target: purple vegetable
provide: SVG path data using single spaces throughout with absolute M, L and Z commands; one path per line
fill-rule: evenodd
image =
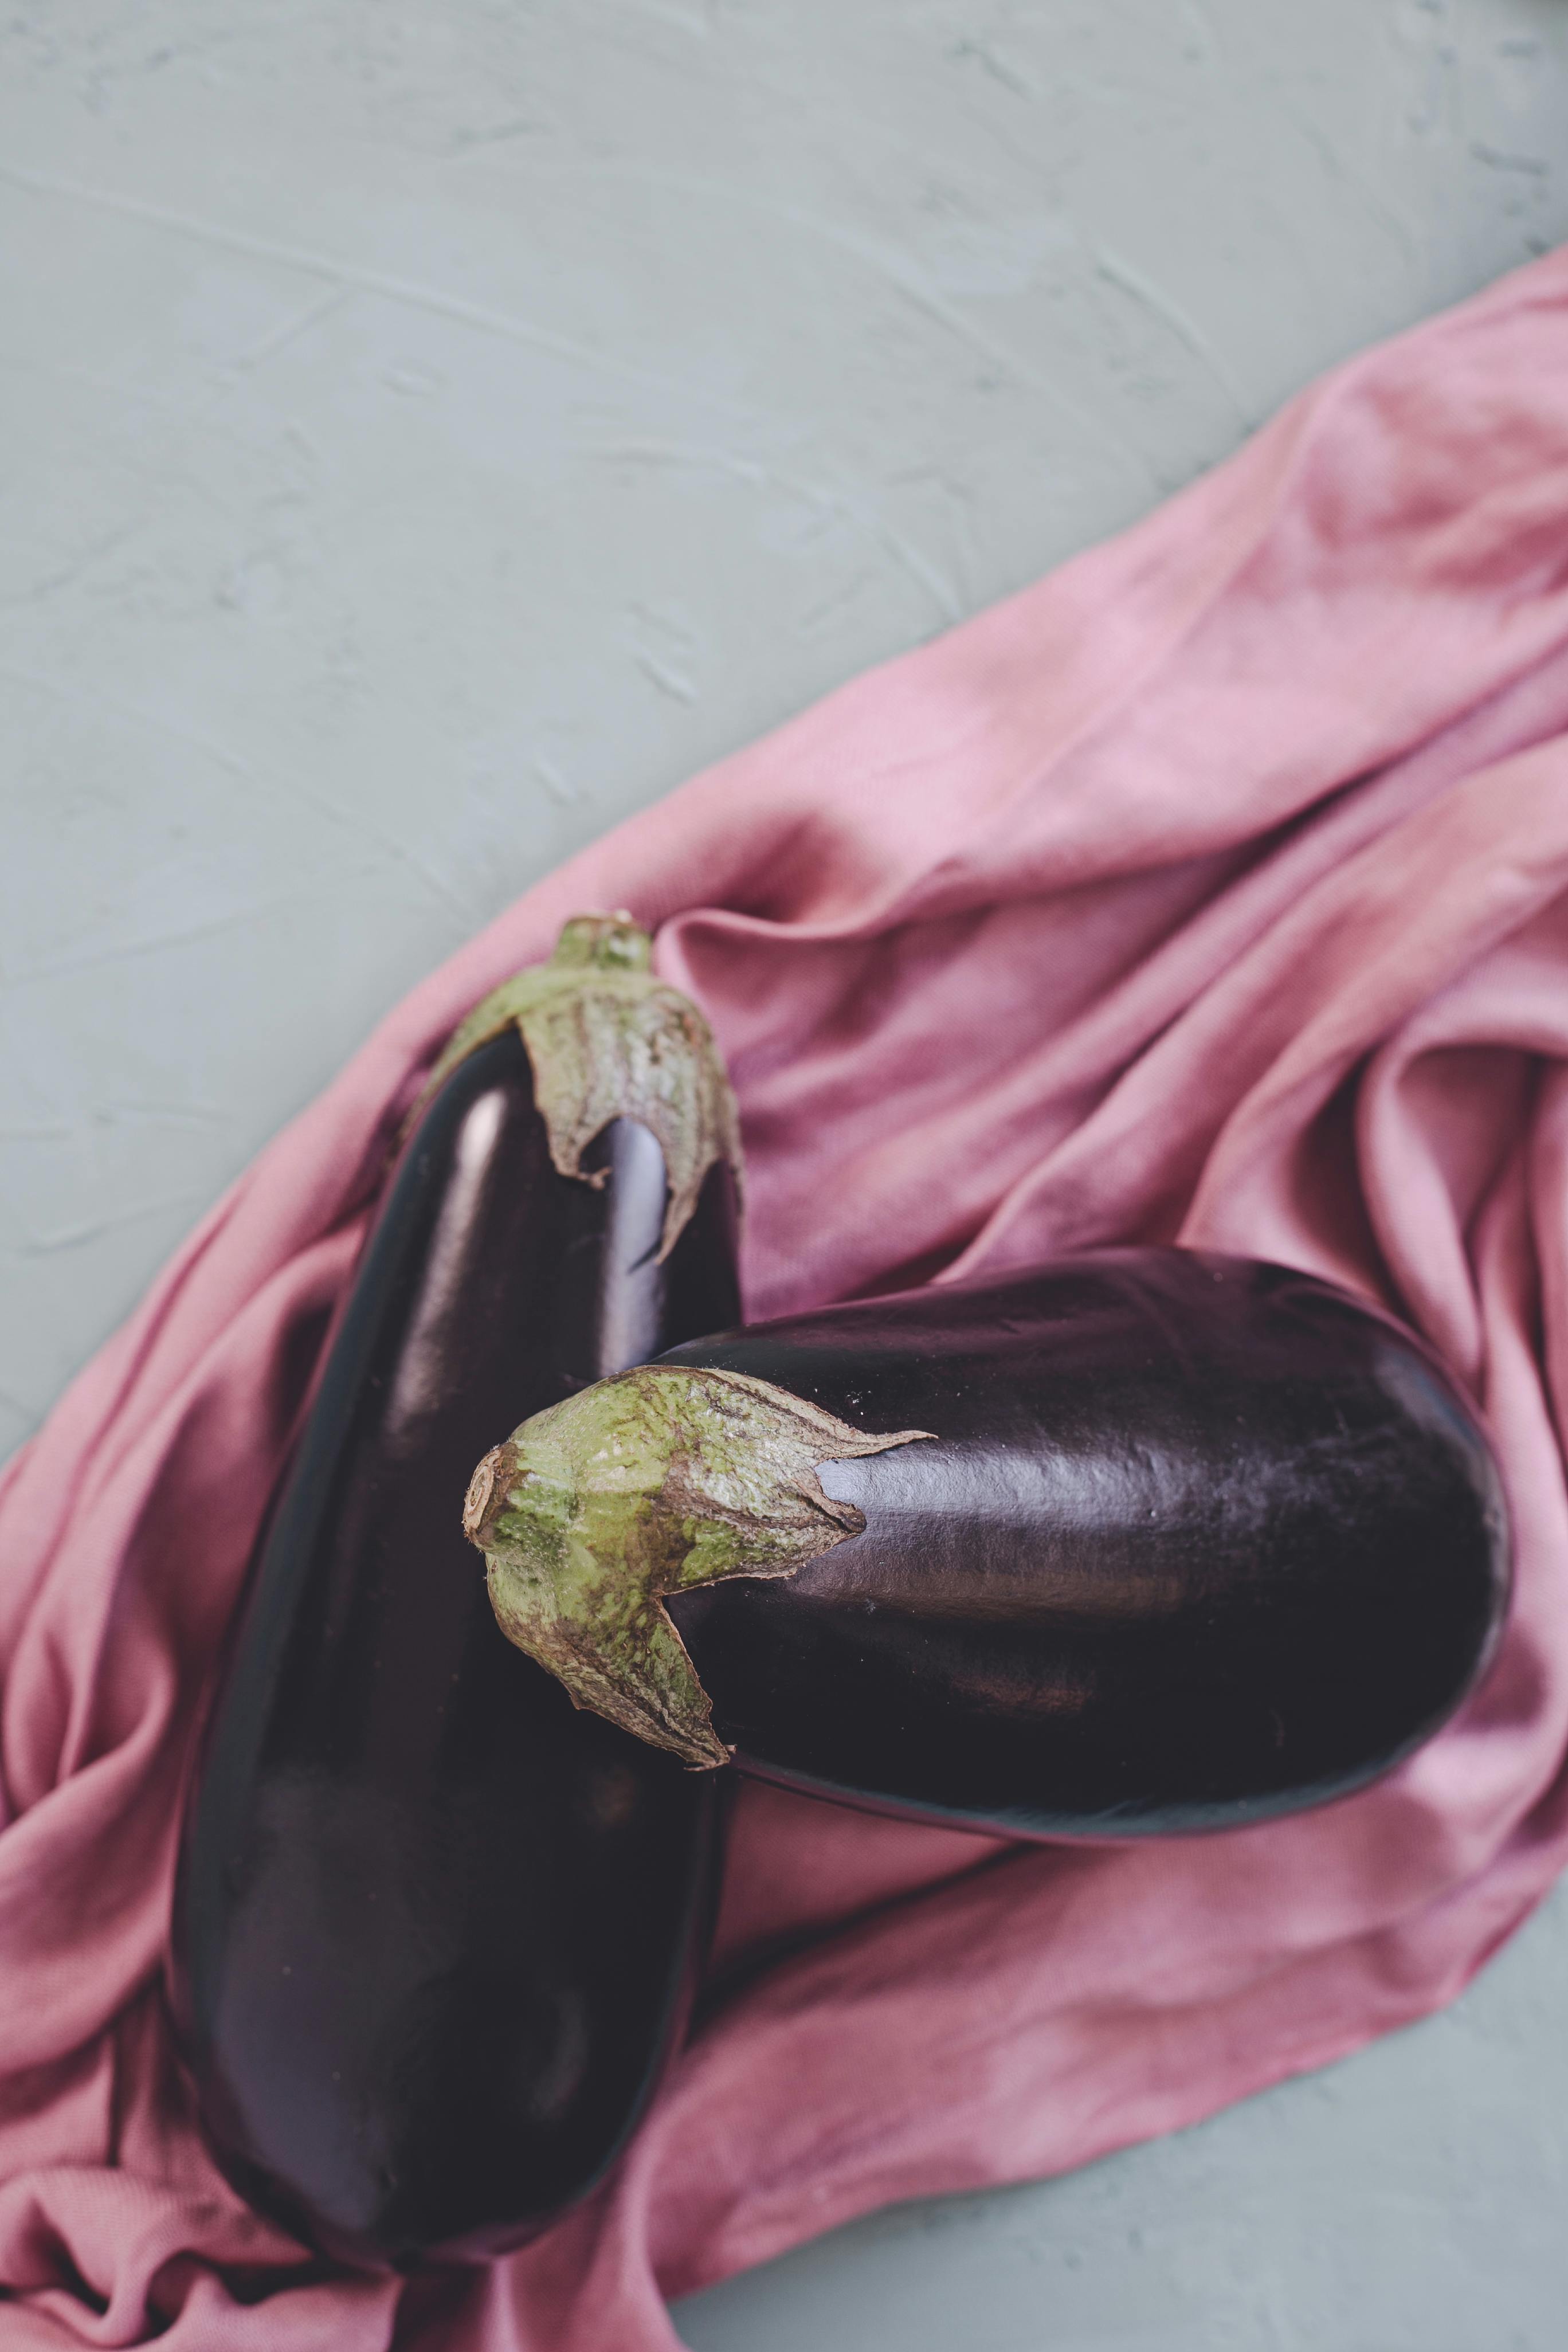
M 1007 1834 L 1047 1837 L 1182 1832 L 1258 1821 L 1355 1790 L 1406 1755 L 1452 1713 L 1488 1660 L 1508 1594 L 1508 1530 L 1499 1476 L 1479 1423 L 1436 1359 L 1393 1322 L 1322 1283 L 1277 1266 L 1162 1247 L 1091 1255 L 973 1286 L 940 1286 L 820 1310 L 690 1343 L 532 1419 L 480 1465 L 468 1507 L 501 1627 L 591 1706 L 698 1768 L 723 1762 L 835 1799 Z
M 568 926 L 555 961 L 488 999 L 443 1058 L 370 1233 L 257 1554 L 188 1804 L 173 1929 L 171 1991 L 208 2140 L 241 2192 L 333 2255 L 405 2266 L 433 2254 L 491 2252 L 528 2237 L 593 2185 L 625 2141 L 679 2032 L 703 1943 L 715 1856 L 717 1788 L 589 1713 L 499 1635 L 456 1509 L 476 1454 L 518 1419 L 737 1312 L 734 1110 L 715 1050 L 696 1010 L 647 973 L 647 941 L 622 920 L 588 918 Z

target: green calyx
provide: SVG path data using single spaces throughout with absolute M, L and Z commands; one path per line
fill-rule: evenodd
M 552 1163 L 561 1174 L 598 1186 L 605 1171 L 585 1172 L 581 1164 L 584 1149 L 615 1118 L 632 1118 L 651 1129 L 663 1153 L 668 1191 L 659 1255 L 666 1258 L 696 1206 L 708 1170 L 721 1160 L 731 1166 L 739 1187 L 742 1166 L 735 1100 L 712 1035 L 697 1006 L 652 973 L 650 937 L 624 914 L 578 916 L 566 922 L 550 961 L 518 973 L 497 988 L 463 1022 L 441 1055 L 416 1108 L 416 1116 L 459 1062 L 510 1026 L 520 1031 L 532 1067 L 536 1104 L 545 1123 Z
M 486 1555 L 489 1598 L 502 1633 L 563 1682 L 574 1700 L 698 1768 L 724 1764 L 729 1754 L 712 1729 L 710 1701 L 663 1602 L 666 1595 L 734 1576 L 784 1578 L 864 1528 L 860 1512 L 825 1495 L 816 1472 L 823 1462 L 873 1454 L 930 1435 L 914 1430 L 871 1435 L 766 1382 L 712 1369 L 651 1365 L 616 1375 L 532 1417 L 479 1465 L 465 1504 L 464 1530 Z

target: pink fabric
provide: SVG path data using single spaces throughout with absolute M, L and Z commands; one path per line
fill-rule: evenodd
M 6 1475 L 0 1498 L 5 1833 L 0 1838 L 0 2260 L 6 2347 L 164 2342 L 174 2352 L 351 2352 L 395 2341 L 428 2352 L 648 2352 L 674 2342 L 659 2303 L 889 2199 L 1047 2173 L 1185 2122 L 1450 2000 L 1568 1859 L 1568 1502 L 1558 1434 L 1568 1379 L 1568 254 L 1330 376 L 1228 463 L 1140 527 L 931 646 L 868 676 L 601 843 L 535 891 L 420 989 L 223 1201 Z M 741 1805 L 721 1948 L 754 1963 L 708 2016 L 612 2189 L 539 2246 L 484 2274 L 417 2286 L 323 2278 L 226 2191 L 199 2150 L 156 1988 L 186 1729 L 272 1475 L 307 1335 L 349 1267 L 386 1140 L 438 1041 L 483 989 L 546 949 L 566 912 L 616 903 L 660 925 L 660 962 L 710 1008 L 740 1088 L 752 1167 L 748 1276 L 753 1312 L 1117 1240 L 1165 1237 L 1286 1259 L 1390 1301 L 1433 1338 L 1490 1416 L 1517 1517 L 1518 1597 L 1498 1664 L 1456 1726 L 1375 1791 L 1267 1830 L 1141 1849 L 1018 1849 L 870 1820 L 753 1789 Z

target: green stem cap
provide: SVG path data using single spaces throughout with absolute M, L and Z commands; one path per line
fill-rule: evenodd
M 465 1505 L 464 1530 L 486 1555 L 489 1597 L 502 1633 L 563 1682 L 573 1700 L 701 1769 L 728 1762 L 728 1752 L 712 1729 L 711 1704 L 663 1602 L 666 1595 L 734 1576 L 784 1578 L 865 1527 L 861 1513 L 825 1495 L 816 1474 L 823 1462 L 868 1455 L 930 1436 L 914 1429 L 879 1436 L 857 1430 L 817 1407 L 759 1380 L 710 1369 L 650 1365 L 621 1373 L 533 1416 L 478 1465 Z
M 658 1259 L 666 1259 L 696 1206 L 709 1168 L 727 1161 L 742 1186 L 742 1167 L 737 1105 L 710 1030 L 696 1004 L 652 973 L 650 937 L 624 914 L 583 914 L 566 922 L 551 961 L 516 974 L 492 992 L 462 1023 L 437 1060 L 414 1113 L 417 1114 L 459 1062 L 510 1026 L 518 1029 L 530 1057 L 537 1107 L 545 1123 L 552 1163 L 560 1173 L 599 1187 L 607 1171 L 584 1171 L 581 1156 L 592 1139 L 617 1117 L 634 1118 L 651 1129 L 664 1156 L 668 1192 Z

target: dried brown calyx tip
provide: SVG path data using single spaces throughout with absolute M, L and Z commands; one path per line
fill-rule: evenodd
M 653 1133 L 664 1157 L 668 1195 L 658 1257 L 667 1257 L 696 1206 L 708 1171 L 721 1160 L 732 1168 L 738 1191 L 743 1179 L 737 1106 L 716 1043 L 697 1005 L 652 973 L 650 936 L 623 912 L 575 916 L 565 924 L 551 961 L 518 973 L 492 992 L 462 1023 L 436 1064 L 415 1115 L 463 1059 L 510 1026 L 520 1031 L 532 1067 L 536 1104 L 545 1122 L 552 1160 L 560 1174 L 599 1186 L 605 1171 L 585 1171 L 580 1163 L 589 1143 L 617 1117 L 637 1119 Z
M 620 1373 L 531 1418 L 478 1466 L 464 1510 L 465 1533 L 486 1553 L 489 1597 L 502 1632 L 563 1683 L 574 1701 L 700 1769 L 729 1760 L 711 1724 L 711 1703 L 664 1604 L 666 1595 L 735 1576 L 784 1578 L 864 1528 L 859 1511 L 826 1495 L 816 1473 L 823 1462 L 874 1454 L 931 1435 L 917 1430 L 869 1434 L 765 1381 L 710 1368 L 652 1365 Z

